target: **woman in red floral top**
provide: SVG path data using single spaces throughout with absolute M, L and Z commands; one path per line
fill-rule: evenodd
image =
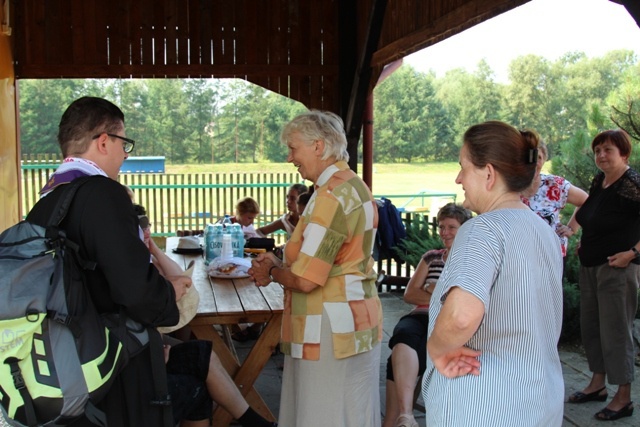
M 568 240 L 578 229 L 579 225 L 575 219 L 576 214 L 588 196 L 586 192 L 572 184 L 563 177 L 540 173 L 543 166 L 547 159 L 547 147 L 541 140 L 538 149 L 538 159 L 535 176 L 530 187 L 521 194 L 522 201 L 555 229 L 561 241 L 562 255 L 566 256 Z M 561 223 L 559 214 L 568 202 L 576 207 L 566 226 Z

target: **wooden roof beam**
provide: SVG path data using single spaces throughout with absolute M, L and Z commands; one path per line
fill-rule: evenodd
M 481 0 L 465 3 L 460 7 L 440 18 L 434 20 L 430 25 L 403 37 L 396 41 L 385 46 L 374 53 L 371 63 L 371 67 L 382 67 L 396 60 L 423 49 L 507 11 L 526 3 L 531 0 L 504 0 L 498 4 Z
M 640 27 L 640 2 L 637 0 L 609 0 L 615 3 L 622 5 L 626 8 L 628 12 L 633 18 L 638 26 Z
M 355 172 L 357 169 L 357 145 L 363 121 L 363 116 L 372 76 L 371 60 L 378 46 L 387 4 L 387 0 L 374 0 L 368 25 L 364 47 L 356 68 L 350 92 L 349 102 L 345 118 L 345 129 L 347 134 L 348 144 L 348 149 L 350 157 L 350 166 Z

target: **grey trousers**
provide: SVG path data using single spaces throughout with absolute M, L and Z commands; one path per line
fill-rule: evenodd
M 580 267 L 580 282 L 581 334 L 590 370 L 595 373 L 605 373 L 610 384 L 622 385 L 630 383 L 634 380 L 634 361 L 633 322 L 636 314 L 638 302 L 638 288 L 640 281 L 640 265 L 630 264 L 625 268 L 613 268 L 605 264 L 594 267 Z

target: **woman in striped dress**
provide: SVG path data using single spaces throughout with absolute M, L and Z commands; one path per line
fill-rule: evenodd
M 392 351 L 387 361 L 386 376 L 386 392 L 385 417 L 382 427 L 419 427 L 413 415 L 414 393 L 419 376 L 424 373 L 426 366 L 426 346 L 428 327 L 428 312 L 430 300 L 458 230 L 462 224 L 471 218 L 471 212 L 460 205 L 448 203 L 439 210 L 436 217 L 438 224 L 438 234 L 445 248 L 428 250 L 422 257 L 405 290 L 404 301 L 417 307 L 400 319 L 394 329 L 389 345 Z
M 505 123 L 494 121 L 472 126 L 465 134 L 460 156 L 461 170 L 455 182 L 462 185 L 465 195 L 463 206 L 479 214 L 460 228 L 431 300 L 429 332 L 427 346 L 427 369 L 424 375 L 423 389 L 428 427 L 449 426 L 558 426 L 562 424 L 564 389 L 562 372 L 557 347 L 562 321 L 562 258 L 558 238 L 552 228 L 520 201 L 520 192 L 530 185 L 535 172 L 539 137 L 531 131 L 520 131 Z

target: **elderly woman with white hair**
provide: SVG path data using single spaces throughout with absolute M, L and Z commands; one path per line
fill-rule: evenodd
M 332 425 L 366 427 L 380 425 L 380 399 L 379 395 L 380 347 L 382 336 L 382 308 L 377 292 L 371 254 L 377 225 L 377 212 L 372 194 L 366 185 L 348 166 L 347 143 L 342 120 L 332 112 L 309 111 L 296 117 L 283 128 L 281 139 L 289 149 L 287 161 L 294 164 L 303 178 L 314 182 L 316 189 L 284 249 L 284 262 L 269 253 L 259 256 L 253 263 L 250 273 L 259 287 L 274 282 L 280 283 L 285 288 L 285 304 L 280 347 L 285 356 L 279 423 L 281 427 L 300 426 L 310 427 Z

